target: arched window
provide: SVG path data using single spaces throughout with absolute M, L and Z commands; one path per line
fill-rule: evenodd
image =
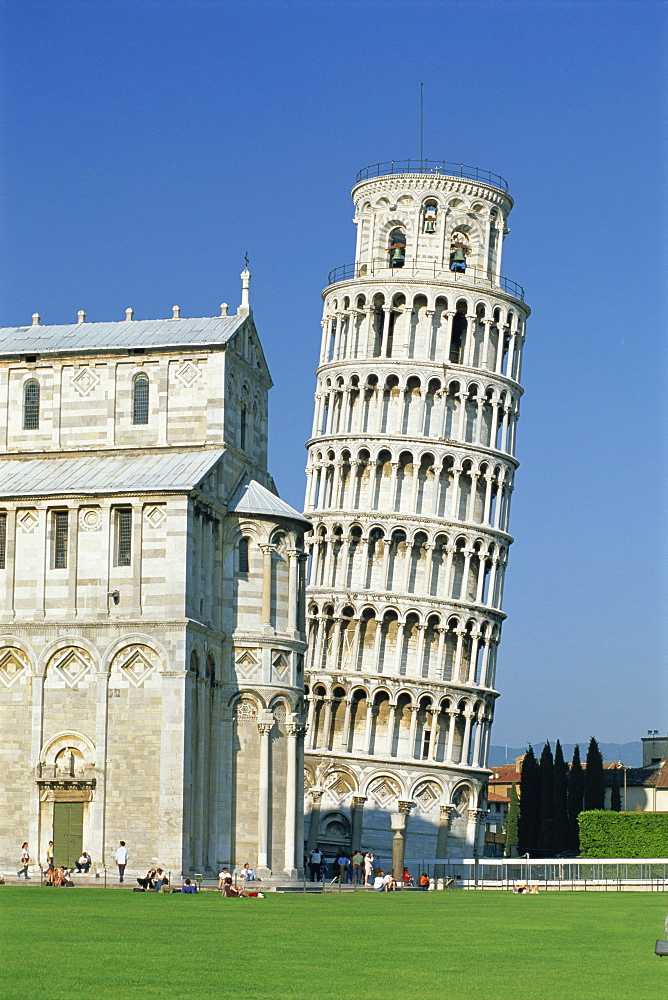
M 432 234 L 436 232 L 437 204 L 435 201 L 429 201 L 425 203 L 423 210 L 423 232 L 427 234 Z
M 144 425 L 149 423 L 149 381 L 147 375 L 141 374 L 134 379 L 133 394 L 133 425 Z
M 24 401 L 23 424 L 23 429 L 39 429 L 40 396 L 40 384 L 35 380 L 29 380 L 24 387 Z
M 399 228 L 395 228 L 390 233 L 388 250 L 390 267 L 395 268 L 403 267 L 405 262 L 406 248 L 406 234 Z
M 245 537 L 240 540 L 238 548 L 238 569 L 239 573 L 249 573 L 249 539 Z

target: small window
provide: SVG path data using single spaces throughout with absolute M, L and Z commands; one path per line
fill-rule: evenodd
M 249 538 L 242 538 L 239 543 L 239 554 L 238 565 L 239 573 L 249 573 Z
M 6 565 L 6 534 L 7 516 L 5 512 L 0 512 L 0 569 L 4 569 Z
M 145 425 L 149 423 L 149 381 L 146 375 L 141 374 L 136 377 L 134 381 L 133 406 L 133 425 Z
M 67 568 L 68 528 L 69 513 L 66 509 L 62 511 L 55 511 L 53 514 L 53 568 L 58 569 Z
M 118 566 L 131 566 L 132 517 L 132 508 L 121 508 L 116 511 L 116 557 L 115 564 Z
M 241 450 L 246 450 L 247 423 L 247 414 L 246 407 L 242 405 L 240 413 L 240 446 Z
M 39 429 L 40 393 L 40 384 L 35 380 L 30 380 L 25 384 L 24 391 L 24 403 L 23 428 L 27 430 Z

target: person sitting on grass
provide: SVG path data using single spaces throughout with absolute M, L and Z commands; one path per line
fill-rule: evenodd
M 149 870 L 144 878 L 137 878 L 137 883 L 145 890 L 149 890 L 153 888 L 155 883 L 155 878 L 157 870 L 154 868 Z
M 166 874 L 162 868 L 158 868 L 156 871 L 154 888 L 157 893 L 163 891 L 163 887 L 169 885 L 169 881 Z
M 231 873 L 229 871 L 227 867 L 223 867 L 218 877 L 218 882 L 217 889 L 222 890 L 224 881 L 227 877 L 231 877 Z
M 180 890 L 181 893 L 189 894 L 193 894 L 197 893 L 197 886 L 191 883 L 191 879 L 186 878 Z
M 231 877 L 227 877 L 224 881 L 222 892 L 222 898 L 246 898 L 245 894 L 239 889 L 233 886 Z

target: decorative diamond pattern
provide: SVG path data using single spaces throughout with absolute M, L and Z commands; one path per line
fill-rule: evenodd
M 251 650 L 247 649 L 246 650 L 242 650 L 236 658 L 235 663 L 237 669 L 243 676 L 247 676 L 254 671 L 258 664 L 258 658 Z
M 369 791 L 370 795 L 374 797 L 378 803 L 382 806 L 386 805 L 390 800 L 397 797 L 399 793 L 399 788 L 387 778 L 379 778 L 370 786 Z
M 201 376 L 201 372 L 199 368 L 188 360 L 176 373 L 176 377 L 186 388 L 190 388 Z
M 146 509 L 145 516 L 146 521 L 154 528 L 160 527 L 166 519 L 166 515 L 161 506 L 155 506 Z
M 38 517 L 36 513 L 31 510 L 28 510 L 23 513 L 18 516 L 18 523 L 25 533 L 32 533 L 38 522 Z
M 73 387 L 78 394 L 83 397 L 87 396 L 96 388 L 100 381 L 99 377 L 90 367 L 86 366 L 79 369 L 78 373 L 73 377 L 72 382 Z
M 153 669 L 153 666 L 138 649 L 121 665 L 122 674 L 127 677 L 131 684 L 135 687 L 141 686 Z
M 8 688 L 12 686 L 26 670 L 26 665 L 19 658 L 18 653 L 14 650 L 4 650 L 0 655 L 0 681 L 4 686 Z
M 272 658 L 272 664 L 275 672 L 281 680 L 287 673 L 289 668 L 289 662 L 287 657 L 283 652 L 279 652 Z
M 427 781 L 418 786 L 415 792 L 414 797 L 423 811 L 428 811 L 435 803 L 439 797 L 437 786 L 432 782 Z
M 75 688 L 79 682 L 87 672 L 90 666 L 90 662 L 86 661 L 78 650 L 67 650 L 63 656 L 55 665 L 57 671 L 60 676 L 70 688 Z

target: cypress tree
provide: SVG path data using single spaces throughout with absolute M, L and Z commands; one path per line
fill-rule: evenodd
M 568 783 L 568 825 L 569 829 L 568 846 L 569 851 L 579 854 L 579 838 L 578 815 L 582 811 L 583 803 L 584 777 L 580 757 L 579 745 L 575 745 Z
M 554 758 L 554 784 L 553 813 L 553 843 L 552 847 L 555 854 L 560 854 L 567 851 L 569 846 L 568 809 L 567 797 L 568 779 L 568 768 L 564 760 L 561 744 L 557 739 Z
M 549 741 L 544 746 L 541 755 L 539 767 L 540 783 L 540 815 L 539 846 L 545 857 L 553 853 L 554 784 L 554 770 L 553 757 Z
M 612 774 L 611 801 L 611 806 L 610 804 L 611 811 L 621 812 L 621 798 L 620 789 L 618 768 L 614 767 Z
M 604 791 L 604 777 L 603 760 L 596 739 L 591 737 L 587 753 L 584 789 L 584 810 L 604 809 L 605 796 Z
M 519 840 L 519 830 L 520 806 L 516 783 L 513 782 L 511 787 L 509 807 L 506 822 L 505 855 L 511 857 L 512 848 L 518 846 Z
M 518 833 L 520 853 L 525 854 L 537 851 L 539 843 L 540 813 L 540 780 L 538 764 L 530 744 L 522 764 L 520 786 L 520 813 Z

